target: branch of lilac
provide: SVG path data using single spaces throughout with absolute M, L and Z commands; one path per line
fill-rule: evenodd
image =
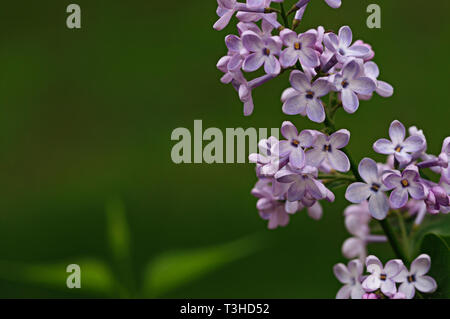
M 335 197 L 331 189 L 346 186 L 345 198 L 352 203 L 344 212 L 346 229 L 354 236 L 346 240 L 342 247 L 343 255 L 352 260 L 346 265 L 339 263 L 332 268 L 337 278 L 344 285 L 338 292 L 335 298 L 374 299 L 409 299 L 422 296 L 419 292 L 432 293 L 437 289 L 437 283 L 427 274 L 431 263 L 430 257 L 423 253 L 413 260 L 412 238 L 427 214 L 450 213 L 450 171 L 449 167 L 450 149 L 450 137 L 445 138 L 440 156 L 426 154 L 427 143 L 422 131 L 414 127 L 409 128 L 410 137 L 406 138 L 405 127 L 398 121 L 392 122 L 388 132 L 391 140 L 380 139 L 372 146 L 376 153 L 388 155 L 388 163 L 378 163 L 366 157 L 357 166 L 346 148 L 350 138 L 349 130 L 335 128 L 335 113 L 341 109 L 349 113 L 356 113 L 360 100 L 370 99 L 374 92 L 385 98 L 393 94 L 392 86 L 378 79 L 379 69 L 373 61 L 374 53 L 371 46 L 359 40 L 352 44 L 352 31 L 348 26 L 341 27 L 337 36 L 321 27 L 298 34 L 294 31 L 300 25 L 309 0 L 300 0 L 286 13 L 283 0 L 248 0 L 245 4 L 233 0 L 217 0 L 219 19 L 213 27 L 218 30 L 223 29 L 235 13 L 240 21 L 237 26 L 240 36 L 229 35 L 225 39 L 229 54 L 219 60 L 217 67 L 225 74 L 220 81 L 232 84 L 244 105 L 244 116 L 252 115 L 254 106 L 251 91 L 289 70 L 291 87 L 285 90 L 281 96 L 284 114 L 307 116 L 311 121 L 324 124 L 322 130 L 298 130 L 291 122 L 285 121 L 280 129 L 285 141 L 270 137 L 259 142 L 260 153 L 249 155 L 250 162 L 256 163 L 258 181 L 251 193 L 258 198 L 257 208 L 262 219 L 268 220 L 268 229 L 287 226 L 292 215 L 305 208 L 312 219 L 320 219 L 323 212 L 319 200 L 335 201 Z M 376 256 L 367 255 L 367 243 L 389 242 L 397 259 L 388 261 L 384 266 Z M 264 66 L 265 74 L 248 82 L 242 72 L 252 72 Z M 438 183 L 432 182 L 422 171 L 427 167 L 442 175 Z M 372 234 L 370 224 L 371 220 L 377 220 L 384 235 Z M 324 0 L 333 8 L 339 8 L 342 0 Z M 409 235 L 405 224 L 412 216 L 416 216 Z M 270 7 L 271 2 L 279 2 L 279 10 Z M 288 16 L 296 12 L 290 29 Z M 323 104 L 322 97 L 329 95 L 328 104 Z M 363 277 L 364 263 L 370 275 Z M 279 31 L 277 36 L 272 35 L 273 30 Z M 255 24 L 261 20 L 261 29 Z

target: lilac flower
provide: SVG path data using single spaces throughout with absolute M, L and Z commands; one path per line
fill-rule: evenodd
M 339 8 L 341 5 L 341 0 L 325 0 L 325 1 L 330 7 L 335 8 Z M 295 5 L 295 7 L 299 9 L 307 5 L 311 0 L 299 0 Z
M 240 35 L 241 35 L 246 31 L 252 31 L 259 35 L 262 39 L 267 39 L 273 36 L 272 35 L 273 26 L 264 20 L 261 23 L 261 30 L 255 23 L 251 22 L 240 22 L 237 24 L 237 28 Z
M 392 96 L 394 91 L 393 87 L 388 83 L 377 79 L 380 73 L 377 64 L 371 61 L 370 61 L 364 64 L 364 71 L 365 75 L 373 80 L 376 84 L 376 89 L 375 91 L 381 96 L 386 98 Z
M 342 129 L 329 136 L 322 133 L 317 133 L 311 150 L 306 153 L 307 164 L 311 166 L 319 167 L 324 160 L 328 161 L 335 170 L 342 172 L 347 172 L 350 168 L 350 163 L 345 153 L 340 150 L 348 144 L 350 136 L 350 132 L 346 129 Z
M 282 135 L 288 140 L 284 141 L 279 141 L 279 147 L 280 157 L 289 157 L 289 162 L 293 167 L 298 168 L 302 168 L 305 164 L 305 157 L 304 148 L 307 148 L 311 146 L 313 141 L 313 136 L 307 129 L 299 133 L 295 126 L 289 121 L 285 121 L 282 125 L 281 130 Z
M 267 8 L 258 6 L 251 6 L 248 4 L 240 3 L 235 0 L 217 0 L 218 6 L 216 13 L 219 17 L 218 21 L 214 24 L 213 28 L 219 31 L 223 29 L 227 26 L 231 19 L 234 14 L 239 11 L 252 12 L 261 14 L 265 12 Z M 251 1 L 253 5 L 254 0 L 251 0 Z
M 361 40 L 356 40 L 354 43 L 354 45 L 363 46 L 368 47 L 366 48 L 370 51 L 367 54 L 359 58 L 361 59 L 365 62 L 369 61 L 373 59 L 375 55 L 375 53 L 373 50 L 371 45 L 366 43 Z
M 441 212 L 446 214 L 450 212 L 450 197 L 448 192 L 445 188 L 440 185 L 431 185 L 428 188 L 428 194 L 425 200 L 426 207 L 428 212 L 432 214 L 437 214 Z
M 243 70 L 247 72 L 252 72 L 257 70 L 264 64 L 265 73 L 275 75 L 280 74 L 281 67 L 276 55 L 279 55 L 281 50 L 282 44 L 278 39 L 274 37 L 266 39 L 261 38 L 259 35 L 252 31 L 245 31 L 242 36 L 242 41 L 245 48 L 252 53 L 244 59 Z
M 312 85 L 309 78 L 302 72 L 295 70 L 290 73 L 290 82 L 293 89 L 297 92 L 294 95 L 292 90 L 290 95 L 284 103 L 282 109 L 285 114 L 292 115 L 300 114 L 304 116 L 307 115 L 310 120 L 320 123 L 325 120 L 325 113 L 323 105 L 320 99 L 321 97 L 326 95 L 330 91 L 330 87 L 328 81 L 321 79 L 316 80 Z
M 272 179 L 260 179 L 250 193 L 259 199 L 257 203 L 257 208 L 261 217 L 262 218 L 269 221 L 268 226 L 269 229 L 274 229 L 278 227 L 282 227 L 286 226 L 289 222 L 289 216 L 285 210 L 284 205 L 280 200 L 281 198 L 274 195 L 272 186 L 270 184 Z
M 275 174 L 275 177 L 278 182 L 283 183 L 290 184 L 287 193 L 287 199 L 289 202 L 293 202 L 301 200 L 308 195 L 317 200 L 326 198 L 327 194 L 327 189 L 321 182 L 317 180 L 317 169 L 309 166 L 306 166 L 300 170 L 296 169 L 291 166 L 287 165 L 282 169 Z
M 286 201 L 285 206 L 286 213 L 293 214 L 301 210 L 306 207 L 307 209 L 308 214 L 312 219 L 317 220 L 321 219 L 323 212 L 321 205 L 314 199 L 312 199 L 313 204 L 311 206 L 307 206 L 302 203 L 304 201 L 298 201 L 292 202 Z
M 235 35 L 227 35 L 229 36 L 225 37 L 225 42 L 229 52 L 228 54 L 231 55 L 231 59 L 228 63 L 227 67 L 229 71 L 234 71 L 241 68 L 242 64 L 242 62 L 249 53 L 245 48 L 242 43 L 241 39 Z
M 365 293 L 362 297 L 362 299 L 380 299 L 380 297 L 374 293 Z
M 318 54 L 314 49 L 316 41 L 316 36 L 311 33 L 304 33 L 299 35 L 295 32 L 289 29 L 285 29 L 281 31 L 280 36 L 283 43 L 287 48 L 283 50 L 280 57 L 280 61 L 283 68 L 287 68 L 295 65 L 297 61 L 300 61 L 301 65 L 305 67 L 313 68 L 319 66 L 319 61 Z
M 359 100 L 357 94 L 367 95 L 371 94 L 376 88 L 375 82 L 368 77 L 361 76 L 362 71 L 358 63 L 354 59 L 344 66 L 341 72 L 341 74 L 337 74 L 334 79 L 334 83 L 337 91 L 341 93 L 341 97 L 344 110 L 349 113 L 354 113 L 358 109 L 359 105 Z
M 360 203 L 369 198 L 369 211 L 373 217 L 380 220 L 385 218 L 389 209 L 389 205 L 387 197 L 385 193 L 386 189 L 382 182 L 382 178 L 379 173 L 377 165 L 371 158 L 364 158 L 360 163 L 358 169 L 359 173 L 364 181 L 364 183 L 358 182 L 352 184 L 346 189 L 345 198 L 352 203 Z
M 267 139 L 262 139 L 258 144 L 260 154 L 254 153 L 249 155 L 249 161 L 252 163 L 257 163 L 257 175 L 260 176 L 270 177 L 274 176 L 276 172 L 280 169 L 287 163 L 287 159 L 279 157 L 277 148 L 279 142 L 277 138 L 272 136 Z
M 435 280 L 432 277 L 424 275 L 429 271 L 431 263 L 430 257 L 426 254 L 422 254 L 415 259 L 411 264 L 410 272 L 404 265 L 401 271 L 396 277 L 396 281 L 402 283 L 399 287 L 399 291 L 405 295 L 407 299 L 411 299 L 414 297 L 416 289 L 421 292 L 428 293 L 432 293 L 437 289 L 437 285 Z
M 233 73 L 229 71 L 228 66 L 230 59 L 231 61 L 231 56 L 227 55 L 227 56 L 222 57 L 217 63 L 216 67 L 225 74 L 221 77 L 220 81 L 225 84 L 231 83 L 232 82 L 234 77 Z
M 391 123 L 389 130 L 389 135 L 392 140 L 383 139 L 379 139 L 374 143 L 373 148 L 377 153 L 389 155 L 392 154 L 396 157 L 394 158 L 403 166 L 405 166 L 412 161 L 412 153 L 416 152 L 422 149 L 425 143 L 425 139 L 422 137 L 417 135 L 411 136 L 405 139 L 405 128 L 403 124 L 396 120 Z
M 371 235 L 369 225 L 371 218 L 367 201 L 365 201 L 360 204 L 348 206 L 344 212 L 345 218 L 345 225 L 350 234 L 354 236 L 344 241 L 342 248 L 342 252 L 345 257 L 351 259 L 357 257 L 364 261 L 367 256 L 367 249 L 366 247 L 368 243 L 387 242 L 387 237 L 380 235 Z
M 399 274 L 402 269 L 403 264 L 401 260 L 397 259 L 388 261 L 384 267 L 380 261 L 376 256 L 371 255 L 366 258 L 366 267 L 368 272 L 371 273 L 362 283 L 362 286 L 366 291 L 371 292 L 377 290 L 381 288 L 381 292 L 386 295 L 390 296 L 396 293 L 397 289 L 395 283 L 395 277 Z
M 362 275 L 363 271 L 363 267 L 362 263 L 358 260 L 351 260 L 347 267 L 341 263 L 337 264 L 333 267 L 333 271 L 337 279 L 344 285 L 338 292 L 335 299 L 346 299 L 350 298 L 355 299 L 361 299 L 365 292 L 364 291 L 361 285 Z
M 407 167 L 400 175 L 398 172 L 392 173 L 386 176 L 384 180 L 384 183 L 388 190 L 393 190 L 390 196 L 390 204 L 393 209 L 397 209 L 405 206 L 408 200 L 408 193 L 413 198 L 419 200 L 425 198 L 425 191 L 424 186 L 420 183 L 419 178 L 420 176 L 418 172 L 417 168 L 411 167 Z
M 267 13 L 247 12 L 241 11 L 236 14 L 236 17 L 242 22 L 248 23 L 249 22 L 257 22 L 262 19 L 261 25 L 262 24 L 263 29 L 264 28 L 263 24 L 266 23 L 272 27 L 272 29 L 274 28 L 278 30 L 282 29 L 282 25 L 278 22 L 277 17 L 277 13 Z
M 337 59 L 342 63 L 347 63 L 348 59 L 353 57 L 358 58 L 362 58 L 367 55 L 370 51 L 367 46 L 355 44 L 351 45 L 352 41 L 352 32 L 349 26 L 342 26 L 339 31 L 339 37 L 333 33 L 329 33 L 325 34 L 324 39 L 324 43 L 327 48 L 332 52 L 336 54 Z

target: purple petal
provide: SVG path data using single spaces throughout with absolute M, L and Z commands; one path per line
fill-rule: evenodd
M 411 273 L 416 275 L 419 276 L 425 275 L 429 270 L 431 265 L 431 261 L 430 257 L 426 254 L 422 254 L 416 258 L 411 264 Z
M 383 154 L 387 155 L 392 154 L 396 151 L 394 149 L 396 146 L 390 140 L 384 139 L 379 139 L 374 143 L 373 148 L 377 153 Z
M 337 49 L 339 45 L 339 38 L 333 33 L 328 33 L 324 35 L 324 40 L 323 38 L 324 44 L 330 51 L 335 52 L 336 52 Z
M 380 286 L 381 288 L 381 292 L 387 296 L 390 296 L 396 293 L 397 291 L 394 281 L 388 279 L 384 281 L 383 281 Z
M 370 187 L 368 184 L 364 183 L 357 182 L 350 185 L 347 189 L 345 194 L 345 198 L 349 201 L 353 203 L 360 203 L 367 199 L 371 194 Z
M 306 104 L 306 99 L 304 95 L 297 95 L 288 99 L 283 105 L 282 109 L 285 114 L 289 115 L 293 115 L 302 114 L 305 112 Z
M 285 46 L 290 47 L 298 40 L 297 34 L 293 31 L 289 29 L 284 29 L 280 32 L 280 36 L 282 41 Z
M 341 288 L 340 288 L 338 292 L 337 291 L 336 299 L 349 299 L 350 296 L 353 288 L 349 285 L 345 285 Z M 329 1 L 331 0 L 327 0 Z
M 299 169 L 305 166 L 305 154 L 302 148 L 300 147 L 299 147 L 292 151 L 291 151 L 289 159 L 290 164 L 295 168 Z
M 303 182 L 294 182 L 290 187 L 288 191 L 287 196 L 288 201 L 298 201 L 302 199 L 304 197 L 306 189 L 306 184 Z
M 414 297 L 415 293 L 415 289 L 414 284 L 412 284 L 408 282 L 403 282 L 399 287 L 399 292 L 403 293 L 405 295 L 407 299 L 411 299 Z
M 349 56 L 357 57 L 361 58 L 365 56 L 370 53 L 370 49 L 368 47 L 360 45 L 352 45 L 352 46 L 346 49 L 346 54 Z
M 358 109 L 359 105 L 359 101 L 357 96 L 354 92 L 349 89 L 344 89 L 341 94 L 342 98 L 343 107 L 345 111 L 351 114 L 355 112 Z
M 290 82 L 292 87 L 298 91 L 303 92 L 307 91 L 307 90 L 311 89 L 311 84 L 309 79 L 304 73 L 300 71 L 295 70 L 291 72 L 290 77 Z
M 297 200 L 296 202 L 292 202 L 286 201 L 285 205 L 285 209 L 287 213 L 292 214 L 296 213 L 298 210 L 299 206 Z
M 344 66 L 342 73 L 343 77 L 349 80 L 356 78 L 360 72 L 360 68 L 358 63 L 354 60 L 353 60 Z
M 306 161 L 308 165 L 315 167 L 319 167 L 325 157 L 325 153 L 319 148 L 314 148 L 306 152 Z
M 330 7 L 335 8 L 339 8 L 341 5 L 341 0 L 325 0 L 325 1 Z
M 284 69 L 292 66 L 298 61 L 298 54 L 293 48 L 289 47 L 282 51 L 282 52 L 280 56 L 280 62 Z
M 384 268 L 384 270 L 388 278 L 394 277 L 399 274 L 399 273 L 402 269 L 403 264 L 401 260 L 397 259 L 395 259 L 387 262 Z
M 423 149 L 425 142 L 424 138 L 420 136 L 416 135 L 415 136 L 411 136 L 406 139 L 402 144 L 403 147 L 406 152 L 414 153 Z
M 360 163 L 358 167 L 359 174 L 360 174 L 363 180 L 370 184 L 378 181 L 378 170 L 376 162 L 369 158 L 364 158 Z
M 340 45 L 346 48 L 349 47 L 352 42 L 352 32 L 349 26 L 344 26 L 340 28 L 339 32 L 338 36 L 339 34 Z
M 328 159 L 332 167 L 336 170 L 342 172 L 348 172 L 350 169 L 350 163 L 348 157 L 341 151 L 336 149 L 334 150 L 328 154 Z
M 334 265 L 333 270 L 334 274 L 339 281 L 344 284 L 350 283 L 352 278 L 350 273 L 345 265 L 341 263 Z
M 226 27 L 229 23 L 235 11 L 233 10 L 227 10 L 216 22 L 213 27 L 215 30 L 220 31 Z
M 396 120 L 391 123 L 389 130 L 389 135 L 393 144 L 400 144 L 404 141 L 405 135 L 405 128 L 403 124 L 397 120 Z
M 365 262 L 367 270 L 370 273 L 381 273 L 382 269 L 383 271 L 383 266 L 381 262 L 376 256 L 372 255 L 371 255 L 367 257 Z
M 308 214 L 312 219 L 317 220 L 321 219 L 323 212 L 321 205 L 320 206 L 319 202 L 315 202 L 313 206 L 309 207 L 307 211 L 308 211 Z
M 380 220 L 384 219 L 387 215 L 389 209 L 389 205 L 387 196 L 382 192 L 378 192 L 378 193 L 371 195 L 369 201 L 369 210 L 372 216 L 376 219 Z
M 314 47 L 314 46 L 316 42 L 316 35 L 312 33 L 304 33 L 299 36 L 299 39 L 301 43 L 303 48 L 306 47 L 310 47 L 310 48 Z
M 415 285 L 416 289 L 422 292 L 426 293 L 430 293 L 434 292 L 437 288 L 437 284 L 435 280 L 432 277 L 428 276 L 418 276 L 420 277 L 416 277 Z
M 324 108 L 321 101 L 318 99 L 312 99 L 308 104 L 306 109 L 308 118 L 312 121 L 318 123 L 322 123 L 325 119 L 325 113 Z
M 314 137 L 310 131 L 311 130 L 303 130 L 299 135 L 300 145 L 305 148 L 309 147 L 313 144 L 314 140 Z
M 270 55 L 265 61 L 264 65 L 264 69 L 267 74 L 269 74 L 276 75 L 280 73 L 281 69 L 281 68 L 280 64 L 278 60 L 274 55 Z
M 355 92 L 359 94 L 368 95 L 372 93 L 376 89 L 376 85 L 374 81 L 371 79 L 367 77 L 360 77 L 360 78 L 352 80 L 350 83 L 350 88 Z
M 282 124 L 281 131 L 282 135 L 287 139 L 290 140 L 298 137 L 298 131 L 296 127 L 289 121 L 284 121 Z
M 262 40 L 257 34 L 252 31 L 245 31 L 242 36 L 242 43 L 245 48 L 249 51 L 254 52 L 258 52 L 262 50 L 264 48 L 264 44 Z
M 383 81 L 378 81 L 377 83 L 377 87 L 376 92 L 381 96 L 386 98 L 392 96 L 394 92 L 394 88 L 388 83 Z
M 225 42 L 227 47 L 230 51 L 239 52 L 240 52 L 241 48 L 241 43 L 242 45 L 240 38 L 235 35 L 229 35 L 225 37 Z
M 394 188 L 399 187 L 402 179 L 402 177 L 394 173 L 391 173 L 393 174 L 389 174 L 384 180 L 384 183 L 388 190 L 390 190 Z
M 352 237 L 345 240 L 342 247 L 342 252 L 345 257 L 349 259 L 357 257 L 363 254 L 365 254 L 366 250 L 366 245 L 363 239 Z
M 260 68 L 263 64 L 264 62 L 264 58 L 262 54 L 260 53 L 253 53 L 246 57 L 243 64 L 243 70 L 247 72 L 251 72 L 255 71 Z
M 312 86 L 312 91 L 314 91 L 316 97 L 320 97 L 324 96 L 329 93 L 331 89 L 330 87 L 330 83 L 326 80 L 322 79 L 319 79 L 315 81 Z
M 314 68 L 318 66 L 319 66 L 320 62 L 317 54 L 315 50 L 311 48 L 306 47 L 301 50 L 300 49 L 299 54 L 300 62 L 304 68 Z
M 348 130 L 344 129 L 340 129 L 340 130 L 334 133 L 330 136 L 330 142 L 334 149 L 339 149 L 344 147 L 348 144 L 350 137 L 350 133 Z
M 425 198 L 425 192 L 424 188 L 421 184 L 417 183 L 411 183 L 409 187 L 408 186 L 408 191 L 412 198 L 417 199 L 415 200 L 420 200 Z
M 364 71 L 365 75 L 373 79 L 377 79 L 380 73 L 377 64 L 372 61 L 370 61 L 364 64 Z
M 362 286 L 366 291 L 374 291 L 380 288 L 381 282 L 381 281 L 379 278 L 379 276 L 371 275 L 370 275 L 363 281 Z

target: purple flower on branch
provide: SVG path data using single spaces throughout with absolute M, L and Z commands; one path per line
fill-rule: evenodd
M 330 89 L 328 81 L 323 79 L 318 79 L 312 85 L 309 78 L 301 71 L 293 70 L 290 75 L 290 82 L 295 92 L 291 90 L 288 97 L 284 103 L 282 109 L 285 114 L 292 115 L 300 114 L 304 116 L 307 115 L 310 120 L 320 123 L 325 120 L 325 113 L 323 105 L 320 99 L 323 96 L 329 93 Z
M 324 43 L 327 48 L 332 52 L 336 54 L 337 59 L 342 63 L 346 63 L 349 58 L 362 58 L 369 54 L 370 50 L 367 46 L 363 45 L 355 44 L 351 45 L 352 43 L 352 32 L 349 26 L 344 26 L 340 28 L 338 36 L 333 33 L 329 33 L 325 34 L 324 39 Z
M 360 203 L 369 198 L 369 211 L 374 218 L 380 220 L 385 218 L 389 209 L 388 199 L 385 193 L 386 189 L 382 182 L 382 176 L 379 174 L 376 162 L 369 158 L 365 158 L 359 163 L 358 171 L 364 181 L 365 182 L 357 182 L 350 185 L 347 189 L 345 194 L 345 198 L 352 203 Z
M 284 29 L 280 34 L 281 39 L 283 43 L 287 48 L 283 50 L 280 57 L 280 61 L 283 68 L 287 68 L 295 65 L 298 60 L 301 64 L 304 68 L 313 68 L 319 66 L 319 58 L 317 52 L 315 49 L 316 38 L 315 34 L 311 33 L 304 33 L 299 35 L 295 32 L 288 29 Z
M 407 299 L 411 299 L 414 297 L 416 288 L 419 291 L 426 293 L 432 293 L 437 289 L 437 285 L 435 280 L 432 277 L 424 275 L 429 271 L 431 265 L 431 261 L 430 257 L 426 254 L 422 254 L 415 259 L 411 264 L 410 272 L 404 265 L 401 271 L 396 277 L 396 281 L 402 283 L 399 287 L 399 291 L 405 295 Z
M 403 166 L 405 166 L 412 161 L 412 154 L 424 148 L 425 140 L 422 136 L 418 135 L 411 136 L 405 139 L 405 128 L 403 124 L 396 120 L 391 123 L 389 130 L 389 135 L 392 140 L 383 139 L 379 139 L 374 143 L 373 148 L 376 152 L 382 154 L 389 155 L 393 154 L 398 162 Z
M 264 69 L 267 74 L 278 75 L 281 70 L 280 62 L 278 60 L 276 56 L 280 54 L 282 45 L 280 40 L 275 37 L 264 39 L 254 32 L 252 31 L 245 31 L 242 35 L 242 39 L 243 45 L 251 54 L 245 58 L 243 65 L 243 70 L 247 72 L 251 72 L 255 71 L 264 65 Z
M 341 93 L 341 97 L 344 110 L 349 113 L 354 113 L 358 109 L 359 105 L 359 99 L 357 94 L 366 95 L 372 94 L 372 92 L 376 89 L 376 85 L 374 81 L 368 77 L 363 76 L 362 71 L 358 63 L 354 60 L 352 60 L 343 67 L 341 74 L 336 75 L 334 79 L 334 83 L 337 91 Z
M 362 283 L 362 286 L 366 291 L 371 292 L 377 290 L 381 288 L 381 292 L 386 295 L 390 296 L 396 293 L 397 289 L 395 283 L 395 277 L 399 274 L 402 269 L 403 264 L 400 259 L 396 259 L 388 261 L 384 267 L 380 261 L 376 256 L 371 255 L 366 258 L 366 267 L 368 272 L 371 273 Z
M 313 136 L 307 129 L 299 133 L 296 127 L 289 121 L 285 121 L 282 125 L 281 130 L 282 135 L 288 140 L 279 141 L 279 146 L 278 148 L 280 157 L 289 157 L 289 162 L 293 167 L 301 169 L 305 164 L 305 157 L 304 148 L 310 147 L 313 141 Z
M 351 297 L 353 299 L 361 299 L 365 292 L 364 291 L 361 285 L 362 275 L 363 271 L 363 267 L 362 262 L 356 259 L 349 262 L 347 267 L 341 263 L 337 264 L 333 267 L 333 271 L 337 279 L 344 285 L 338 292 L 335 299 L 347 299 Z
M 350 163 L 348 157 L 340 149 L 344 147 L 349 143 L 350 133 L 347 129 L 342 129 L 329 136 L 319 132 L 317 134 L 311 150 L 306 153 L 307 164 L 311 166 L 319 167 L 324 160 L 328 161 L 332 168 L 341 172 L 347 172 L 350 168 Z
M 384 183 L 388 190 L 393 189 L 389 198 L 392 209 L 397 209 L 405 206 L 408 200 L 408 193 L 414 199 L 420 200 L 425 198 L 425 191 L 424 186 L 420 183 L 419 178 L 420 176 L 417 169 L 411 168 L 407 168 L 400 174 L 396 173 L 391 173 L 384 178 Z

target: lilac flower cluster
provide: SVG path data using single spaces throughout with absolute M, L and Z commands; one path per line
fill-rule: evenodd
M 298 115 L 307 116 L 310 120 L 320 123 L 324 122 L 326 114 L 321 99 L 331 92 L 337 92 L 339 100 L 346 112 L 353 113 L 359 108 L 359 100 L 369 100 L 374 92 L 384 97 L 393 95 L 393 88 L 388 83 L 378 80 L 379 69 L 373 61 L 374 53 L 371 46 L 359 40 L 353 43 L 351 29 L 347 26 L 342 27 L 337 34 L 326 32 L 322 26 L 302 33 L 297 33 L 293 30 L 283 27 L 277 20 L 277 13 L 269 8 L 271 1 L 254 1 L 248 0 L 246 4 L 223 0 L 218 0 L 219 5 L 218 14 L 220 18 L 215 25 L 216 29 L 221 30 L 226 26 L 235 12 L 240 21 L 237 26 L 239 36 L 230 34 L 224 38 L 229 53 L 220 59 L 217 66 L 224 74 L 221 80 L 224 83 L 232 83 L 244 105 L 244 115 L 251 115 L 253 111 L 252 90 L 286 71 L 291 70 L 290 79 L 291 86 L 282 93 L 283 112 L 288 115 Z M 246 73 L 256 71 L 262 67 L 266 74 L 248 81 L 242 71 Z M 309 1 L 299 1 L 294 8 L 300 6 L 299 11 L 304 11 Z M 340 7 L 340 1 L 327 0 L 331 7 Z M 300 21 L 298 15 L 293 21 Z M 260 27 L 255 24 L 261 20 Z M 273 2 L 284 2 L 279 0 Z
M 349 159 L 340 149 L 348 144 L 351 134 L 346 130 L 339 130 L 329 136 L 319 131 L 309 130 L 299 132 L 291 122 L 287 121 L 282 124 L 281 130 L 284 140 L 279 141 L 274 137 L 260 141 L 259 146 L 260 154 L 250 154 L 249 158 L 250 162 L 256 163 L 256 172 L 259 179 L 252 191 L 253 195 L 259 198 L 257 205 L 260 215 L 264 219 L 269 220 L 268 228 L 273 229 L 279 226 L 286 226 L 289 221 L 289 216 L 301 210 L 306 207 L 310 216 L 315 219 L 319 219 L 322 214 L 322 209 L 319 203 L 320 200 L 334 201 L 335 195 L 325 186 L 326 178 L 321 178 L 320 173 L 328 173 L 332 170 L 347 172 L 350 168 Z
M 351 260 L 347 266 L 341 263 L 335 265 L 333 269 L 336 278 L 344 285 L 337 293 L 336 298 L 339 299 L 410 299 L 414 297 L 416 290 L 423 293 L 433 293 L 437 288 L 436 281 L 431 277 L 426 275 L 430 269 L 431 263 L 430 257 L 426 254 L 422 254 L 413 261 L 409 270 L 400 259 L 389 260 L 384 266 L 376 256 L 368 256 L 365 260 L 366 269 L 369 275 L 363 275 L 363 264 L 359 259 Z
M 334 187 L 347 186 L 345 197 L 351 204 L 344 212 L 346 228 L 352 236 L 343 243 L 342 254 L 351 261 L 347 265 L 339 264 L 334 267 L 335 276 L 344 284 L 336 298 L 373 299 L 387 298 L 396 299 L 412 299 L 416 290 L 429 294 L 437 289 L 437 283 L 427 275 L 431 262 L 429 255 L 422 254 L 413 261 L 409 270 L 403 265 L 409 261 L 410 248 L 404 220 L 416 217 L 410 233 L 410 238 L 427 215 L 448 214 L 450 210 L 450 137 L 445 138 L 439 155 L 427 154 L 427 142 L 424 133 L 415 127 L 409 128 L 408 138 L 404 124 L 394 120 L 389 129 L 389 139 L 381 138 L 372 145 L 376 153 L 387 155 L 386 163 L 378 163 L 369 158 L 362 159 L 357 167 L 344 148 L 349 144 L 350 133 L 347 129 L 335 129 L 334 114 L 341 108 L 348 113 L 356 113 L 361 100 L 369 100 L 375 92 L 382 97 L 389 97 L 395 92 L 391 85 L 378 79 L 380 71 L 373 59 L 375 54 L 370 45 L 360 40 L 354 41 L 350 27 L 342 26 L 337 33 L 326 32 L 322 26 L 299 33 L 295 31 L 301 21 L 310 0 L 299 0 L 287 14 L 283 7 L 284 0 L 248 0 L 244 3 L 233 0 L 217 0 L 219 19 L 213 27 L 218 30 L 225 28 L 235 14 L 239 21 L 237 25 L 238 35 L 229 35 L 224 38 L 229 53 L 218 61 L 217 68 L 224 73 L 221 83 L 231 83 L 244 106 L 244 116 L 251 115 L 254 109 L 252 93 L 254 89 L 278 77 L 288 70 L 290 86 L 281 95 L 283 114 L 307 116 L 311 121 L 325 125 L 321 131 L 308 129 L 300 131 L 289 121 L 282 122 L 281 132 L 284 139 L 280 140 L 272 136 L 259 142 L 259 153 L 249 155 L 249 161 L 256 164 L 257 182 L 251 193 L 258 198 L 257 209 L 261 218 L 268 221 L 268 229 L 286 226 L 291 216 L 305 208 L 312 219 L 320 219 L 323 213 L 320 200 L 333 202 L 336 196 L 330 189 Z M 389 242 L 399 259 L 391 260 L 384 267 L 378 258 L 367 253 L 367 244 Z M 393 214 L 397 215 L 405 236 L 402 240 L 403 248 L 391 233 L 388 218 Z M 386 236 L 371 229 L 371 223 L 378 220 Z M 440 176 L 434 181 L 426 176 L 424 169 L 429 169 Z M 339 8 L 342 0 L 324 0 L 333 8 Z M 260 75 L 248 80 L 245 74 L 260 70 Z M 292 28 L 286 18 L 295 11 Z M 272 2 L 279 2 L 280 11 L 271 7 Z M 363 261 L 369 274 L 363 276 Z M 280 14 L 283 21 L 283 26 L 278 20 Z M 328 95 L 327 104 L 322 100 Z
M 444 141 L 441 153 L 437 156 L 426 154 L 427 142 L 423 133 L 415 128 L 410 129 L 411 134 L 406 139 L 406 131 L 404 125 L 398 121 L 393 121 L 390 126 L 389 131 L 390 140 L 386 139 L 379 139 L 374 143 L 373 148 L 377 153 L 389 155 L 386 165 L 378 163 L 369 158 L 365 158 L 360 162 L 358 170 L 363 182 L 357 182 L 350 185 L 347 189 L 345 196 L 350 202 L 358 204 L 368 200 L 369 212 L 374 219 L 385 219 L 390 209 L 396 210 L 414 206 L 422 206 L 421 214 L 427 213 L 434 214 L 442 213 L 446 214 L 450 212 L 450 192 L 448 171 L 450 155 L 450 137 L 447 137 Z M 420 171 L 426 168 L 433 168 L 440 176 L 438 184 L 423 176 Z M 389 200 L 386 192 L 390 192 Z

